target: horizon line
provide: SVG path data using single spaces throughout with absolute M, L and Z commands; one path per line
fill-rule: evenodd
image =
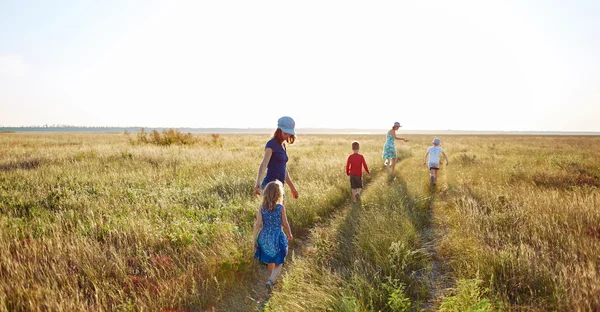
M 222 131 L 228 133 L 269 133 L 273 132 L 275 128 L 264 127 L 260 128 L 244 127 L 168 127 L 160 126 L 156 127 L 138 126 L 83 126 L 61 125 L 45 125 L 41 126 L 37 125 L 23 126 L 0 126 L 0 130 L 9 131 L 26 130 L 18 132 L 34 132 L 39 129 L 43 132 L 49 132 L 54 130 L 81 129 L 100 130 L 104 129 L 109 130 L 145 129 L 154 130 L 177 129 L 182 130 L 198 130 L 202 133 L 206 133 Z M 426 134 L 439 133 L 467 133 L 498 134 L 505 133 L 509 134 L 520 133 L 529 133 L 533 134 L 554 133 L 559 134 L 563 133 L 568 134 L 591 134 L 600 135 L 600 131 L 570 130 L 480 130 L 446 129 L 401 129 L 400 132 L 408 132 L 417 134 L 422 133 Z M 338 133 L 363 133 L 367 134 L 374 132 L 387 131 L 387 128 L 338 128 L 316 127 L 309 127 L 301 128 L 295 128 L 300 131 L 304 130 L 313 134 L 321 133 L 325 134 L 333 132 Z M 67 131 L 70 132 L 78 132 L 76 131 Z

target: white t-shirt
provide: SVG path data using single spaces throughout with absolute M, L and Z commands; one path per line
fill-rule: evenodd
M 427 161 L 431 164 L 439 164 L 440 158 L 440 154 L 444 152 L 443 148 L 442 148 L 439 146 L 430 146 L 427 151 L 429 154 L 429 161 Z

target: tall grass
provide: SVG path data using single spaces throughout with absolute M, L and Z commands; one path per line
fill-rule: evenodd
M 3 134 L 0 138 L 0 247 L 0 256 L 0 310 L 121 310 L 200 309 L 221 300 L 231 286 L 244 281 L 257 266 L 252 258 L 251 228 L 259 200 L 251 193 L 267 136 L 194 136 L 201 144 L 189 146 L 181 145 L 130 144 L 126 135 L 34 134 Z M 289 146 L 289 169 L 301 196 L 299 200 L 287 199 L 290 222 L 296 232 L 306 232 L 310 226 L 333 211 L 349 195 L 344 167 L 353 137 L 301 136 L 297 144 Z M 373 158 L 378 152 L 366 153 L 367 161 Z M 223 144 L 202 144 L 216 139 Z M 366 138 L 363 146 L 370 146 Z
M 438 221 L 447 231 L 440 244 L 440 252 L 451 266 L 456 279 L 481 279 L 481 287 L 489 288 L 488 295 L 505 302 L 507 306 L 517 309 L 550 310 L 600 310 L 600 287 L 597 281 L 600 265 L 598 255 L 600 240 L 597 231 L 600 220 L 598 184 L 600 176 L 600 163 L 597 159 L 599 138 L 595 137 L 453 137 L 446 140 L 445 148 L 451 159 L 451 166 L 444 168 L 447 180 L 444 197 L 437 204 L 436 212 L 445 216 Z
M 433 189 L 428 186 L 428 171 L 420 165 L 431 137 L 415 136 L 401 154 L 407 158 L 398 166 L 398 179 L 374 181 L 365 192 L 362 209 L 351 209 L 341 226 L 331 228 L 316 237 L 316 253 L 294 264 L 299 267 L 284 278 L 282 290 L 271 299 L 269 308 L 276 311 L 292 305 L 298 310 L 310 310 L 318 306 L 341 311 L 398 310 L 486 311 L 509 310 L 599 310 L 600 291 L 596 279 L 599 267 L 600 221 L 597 183 L 600 179 L 600 164 L 597 160 L 599 138 L 591 137 L 452 136 L 443 138 L 443 145 L 450 158 L 450 166 L 441 168 L 440 185 Z M 449 279 L 442 286 L 451 288 L 434 289 L 435 279 Z M 423 244 L 431 239 L 436 243 L 433 255 Z M 318 285 L 299 277 L 318 275 Z
M 418 310 L 427 301 L 435 300 L 434 309 L 457 310 L 476 307 L 535 310 L 600 310 L 599 266 L 600 228 L 599 186 L 600 176 L 598 137 L 442 136 L 451 166 L 441 168 L 441 183 L 435 191 L 428 188 L 427 171 L 419 165 L 432 137 L 412 136 L 410 143 L 399 146 L 400 163 L 395 176 L 382 173 L 381 152 L 384 136 L 301 135 L 297 143 L 288 147 L 290 173 L 300 193 L 300 200 L 286 199 L 289 220 L 297 237 L 333 218 L 332 226 L 313 229 L 314 244 L 305 252 L 308 257 L 298 257 L 266 307 L 272 310 L 313 310 L 328 307 L 335 310 Z M 198 144 L 132 144 L 125 134 L 6 134 L 0 136 L 0 311 L 29 310 L 116 310 L 207 309 L 229 295 L 233 285 L 244 284 L 258 267 L 252 256 L 251 229 L 259 199 L 251 193 L 267 135 L 192 136 Z M 344 167 L 352 140 L 361 141 L 361 151 L 375 174 L 363 196 L 362 206 L 349 207 L 341 215 L 339 209 L 346 206 L 350 193 Z M 437 294 L 426 281 L 434 269 L 434 260 L 454 279 L 453 291 Z M 436 241 L 435 255 L 423 246 Z
M 282 290 L 272 297 L 267 310 L 286 310 L 289 306 L 298 311 L 323 310 L 327 308 L 337 311 L 375 311 L 380 310 L 403 311 L 410 308 L 415 309 L 428 297 L 427 288 L 422 278 L 430 268 L 427 266 L 429 254 L 421 247 L 422 243 L 420 229 L 427 226 L 427 206 L 414 200 L 407 192 L 404 181 L 392 175 L 382 175 L 371 182 L 365 192 L 361 204 L 353 204 L 346 214 L 334 220 L 332 225 L 327 226 L 313 233 L 313 249 L 309 255 L 294 262 L 294 269 L 284 277 Z

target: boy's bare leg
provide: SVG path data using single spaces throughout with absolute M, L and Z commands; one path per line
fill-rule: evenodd
M 430 185 L 434 185 L 435 183 L 435 169 L 430 169 Z
M 433 172 L 433 184 L 435 185 L 437 183 L 438 169 L 434 169 L 432 170 Z
M 356 201 L 356 199 L 357 189 L 352 189 L 352 200 L 355 201 Z

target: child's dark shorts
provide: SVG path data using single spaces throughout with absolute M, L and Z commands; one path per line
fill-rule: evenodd
M 363 176 L 359 176 L 351 174 L 349 175 L 350 179 L 350 184 L 352 189 L 363 188 L 362 177 Z

